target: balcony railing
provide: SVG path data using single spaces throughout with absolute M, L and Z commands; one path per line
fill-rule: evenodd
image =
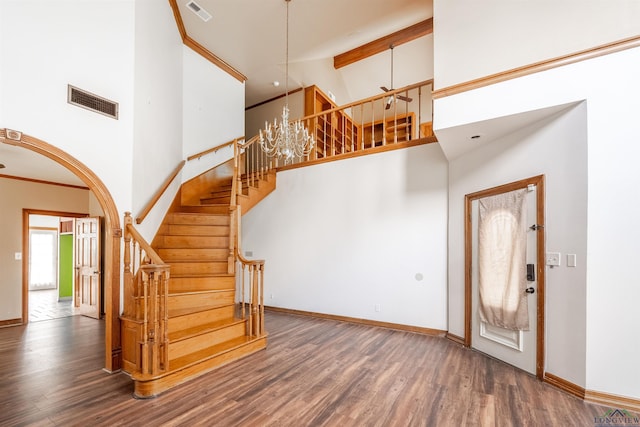
M 363 154 L 373 151 L 380 151 L 437 141 L 432 131 L 432 79 L 398 89 L 388 91 L 366 99 L 334 108 L 330 102 L 323 105 L 323 111 L 300 119 L 315 138 L 315 146 L 309 155 L 291 160 L 285 164 L 284 160 L 275 158 L 267 159 L 256 144 L 256 138 L 251 139 L 244 147 L 248 151 L 246 157 L 248 161 L 246 169 L 247 173 L 261 173 L 265 170 L 309 163 L 313 163 Z

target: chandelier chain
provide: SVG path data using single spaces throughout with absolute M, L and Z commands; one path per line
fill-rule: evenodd
M 285 101 L 280 124 L 275 118 L 272 126 L 269 122 L 265 122 L 265 128 L 259 132 L 259 143 L 262 149 L 268 157 L 273 157 L 284 158 L 286 164 L 297 158 L 301 158 L 310 154 L 315 144 L 314 138 L 300 120 L 289 122 L 288 84 L 289 74 L 289 4 L 291 0 L 286 0 L 286 39 L 285 62 Z

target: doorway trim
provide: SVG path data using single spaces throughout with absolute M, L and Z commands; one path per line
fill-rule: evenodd
M 464 215 L 464 225 L 465 245 L 464 249 L 465 265 L 465 328 L 464 345 L 470 348 L 472 344 L 472 218 L 472 202 L 479 199 L 528 187 L 528 185 L 536 185 L 536 225 L 541 226 L 536 236 L 537 252 L 536 256 L 537 290 L 537 319 L 536 354 L 536 377 L 542 381 L 544 377 L 545 333 L 545 233 L 545 179 L 544 174 L 464 195 L 465 196 Z
M 115 203 L 108 189 L 93 171 L 81 162 L 66 152 L 44 141 L 15 130 L 0 128 L 0 142 L 10 145 L 24 148 L 45 156 L 59 163 L 80 178 L 89 188 L 93 193 L 102 208 L 105 220 L 104 283 L 105 327 L 105 370 L 109 372 L 120 371 L 121 363 L 120 310 L 120 261 L 122 230 L 118 211 Z
M 22 221 L 22 250 L 23 254 L 30 254 L 30 241 L 29 237 L 30 227 L 30 215 L 42 215 L 58 217 L 65 217 L 74 218 L 87 217 L 88 213 L 78 213 L 55 211 L 23 208 Z M 29 322 L 29 307 L 28 303 L 29 295 L 29 259 L 30 255 L 23 256 L 22 261 L 22 324 L 25 325 Z

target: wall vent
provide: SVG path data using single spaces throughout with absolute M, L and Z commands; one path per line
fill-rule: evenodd
M 70 85 L 68 85 L 68 103 L 108 116 L 117 120 L 118 118 L 118 103 L 114 102 L 78 88 Z
M 187 3 L 187 7 L 190 9 L 205 22 L 206 22 L 212 18 L 212 15 L 210 14 L 194 1 L 192 0 Z

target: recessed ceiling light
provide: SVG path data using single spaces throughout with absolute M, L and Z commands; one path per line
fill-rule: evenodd
M 280 84 L 280 82 L 276 80 L 277 81 L 273 81 L 272 84 L 274 87 L 278 87 Z

